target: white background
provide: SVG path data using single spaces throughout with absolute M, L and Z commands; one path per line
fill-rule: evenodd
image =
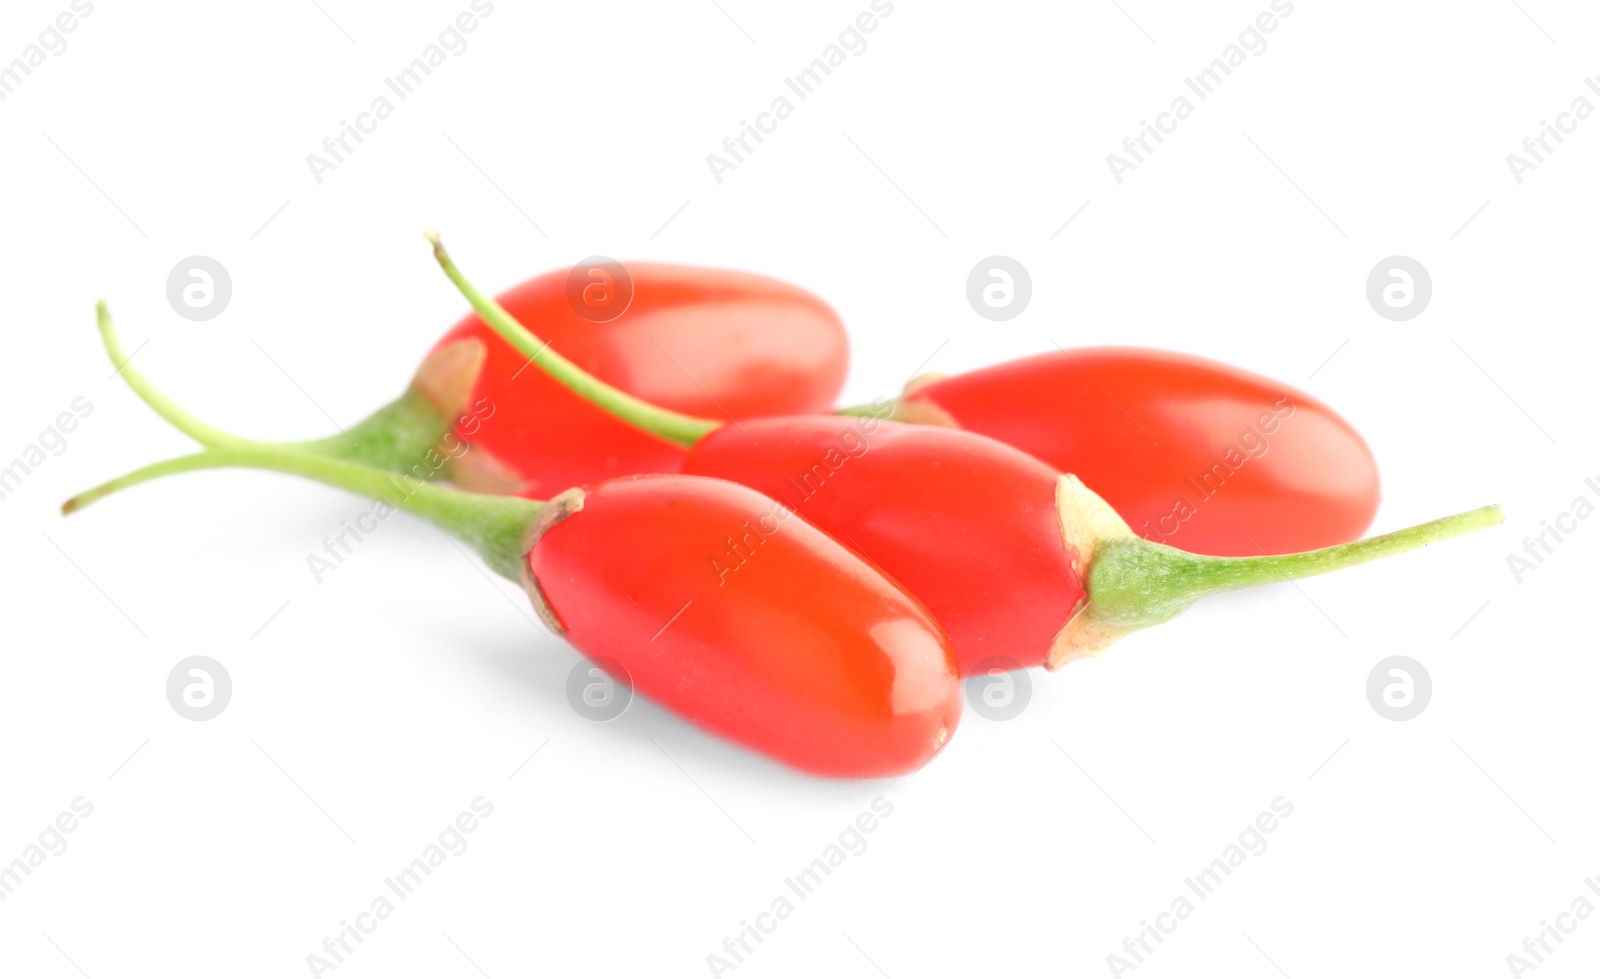
M 1121 186 L 1104 160 L 1267 7 L 1267 1 L 897 4 L 854 56 L 719 186 L 704 161 L 868 6 L 867 0 L 524 4 L 502 0 L 454 56 L 319 186 L 304 161 L 467 6 L 467 2 L 101 3 L 0 108 L 4 357 L 0 459 L 11 460 L 80 395 L 95 411 L 0 508 L 5 635 L 0 685 L 0 862 L 14 859 L 78 795 L 95 811 L 0 907 L 0 973 L 22 976 L 290 976 L 480 794 L 494 815 L 337 970 L 343 976 L 709 975 L 712 954 L 880 795 L 894 814 L 735 971 L 738 976 L 1109 975 L 1108 957 L 1279 795 L 1295 812 L 1137 971 L 1138 976 L 1505 976 L 1508 956 L 1596 875 L 1594 562 L 1600 521 L 1589 520 L 1519 586 L 1505 559 L 1600 476 L 1593 426 L 1598 120 L 1588 120 L 1518 185 L 1504 159 L 1600 74 L 1600 12 L 1575 2 L 1305 3 Z M 948 372 L 1061 346 L 1130 341 L 1203 353 L 1297 384 L 1345 412 L 1378 453 L 1386 488 L 1376 531 L 1498 501 L 1506 526 L 1376 566 L 1218 600 L 1059 674 L 1034 673 L 1031 705 L 1004 724 L 969 714 L 948 750 L 912 780 L 864 784 L 808 780 L 717 741 L 640 702 L 610 725 L 580 719 L 564 699 L 576 653 L 539 632 L 522 597 L 421 522 L 396 518 L 318 586 L 304 557 L 366 503 L 321 487 L 261 473 L 205 473 L 148 485 L 63 521 L 54 508 L 75 490 L 188 447 L 114 379 L 93 333 L 92 302 L 105 296 L 141 369 L 207 421 L 262 438 L 314 437 L 351 423 L 402 389 L 422 351 L 465 310 L 418 235 L 438 226 L 466 271 L 491 292 L 593 253 L 753 269 L 807 286 L 837 306 L 852 334 L 851 403 L 894 391 L 922 363 Z M 1034 278 L 1032 305 L 1008 324 L 979 319 L 963 297 L 968 270 L 992 253 L 1020 259 Z M 1421 659 L 1434 679 L 1433 703 L 1409 723 L 1380 719 L 1363 692 L 1372 665 L 1395 652 Z M 193 653 L 217 657 L 233 675 L 233 703 L 214 721 L 182 720 L 164 698 L 167 671 Z M 1432 271 L 1432 305 L 1405 324 L 1378 318 L 1363 294 L 1369 269 L 1398 253 Z M 219 319 L 189 323 L 166 304 L 168 271 L 196 253 L 226 264 L 235 294 Z M 20 55 L 67 0 L 9 0 L 0 11 L 0 63 Z M 1600 962 L 1600 917 L 1584 920 L 1538 971 L 1540 979 L 1591 974 Z

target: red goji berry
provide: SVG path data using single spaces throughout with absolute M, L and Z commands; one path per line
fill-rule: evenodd
M 1002 441 L 1085 480 L 1141 535 L 1198 553 L 1228 555 L 1293 552 L 1354 540 L 1370 525 L 1380 499 L 1377 463 L 1357 430 L 1324 403 L 1289 386 L 1214 361 L 1165 351 L 1133 348 L 1093 348 L 1043 354 L 952 376 L 914 381 L 895 404 L 897 418 L 954 426 Z
M 837 314 L 815 295 L 783 282 L 750 273 L 638 262 L 627 266 L 632 296 L 622 314 L 600 323 L 584 317 L 568 297 L 566 272 L 545 273 L 508 291 L 498 300 L 523 322 L 537 323 L 548 344 L 595 376 L 647 400 L 683 412 L 740 418 L 827 410 L 843 383 L 849 355 L 846 335 Z M 444 439 L 471 445 L 442 454 L 440 475 L 467 489 L 544 497 L 574 485 L 627 474 L 677 472 L 683 450 L 622 423 L 540 372 L 478 317 L 470 313 L 439 341 L 402 397 L 342 434 L 298 447 L 401 472 L 413 470 Z

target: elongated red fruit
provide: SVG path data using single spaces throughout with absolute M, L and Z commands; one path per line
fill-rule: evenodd
M 684 471 L 739 482 L 792 507 L 803 518 L 860 550 L 933 609 L 954 643 L 965 672 L 989 656 L 1005 656 L 1024 666 L 1044 664 L 1055 640 L 1085 601 L 1082 569 L 1064 531 L 1057 501 L 1060 474 L 1044 463 L 994 440 L 947 428 L 825 416 L 750 420 L 712 432 L 690 448 Z
M 124 381 L 158 414 L 202 445 L 201 451 L 141 468 L 70 499 L 61 509 L 69 514 L 121 489 L 165 475 L 233 466 L 283 472 L 326 483 L 422 516 L 474 546 L 491 568 L 523 584 L 543 619 L 581 651 L 622 672 L 634 688 L 698 725 L 805 772 L 834 777 L 883 777 L 913 772 L 943 748 L 959 721 L 961 691 L 950 641 L 922 604 L 849 549 L 752 489 L 719 480 L 680 475 L 627 477 L 561 493 L 548 503 L 448 489 L 323 454 L 247 439 L 209 426 L 174 404 L 129 363 L 102 303 L 99 314 L 103 342 Z M 731 568 L 716 561 L 735 538 L 753 532 L 764 536 L 760 552 Z
M 1045 354 L 913 385 L 900 404 L 907 419 L 949 424 L 1005 442 L 1085 480 L 1142 536 L 1200 554 L 1241 555 L 1300 551 L 1355 540 L 1370 525 L 1380 498 L 1377 464 L 1368 446 L 1352 426 L 1322 402 L 1292 387 L 1211 360 L 1171 352 L 1134 348 L 1092 348 Z
M 498 300 L 525 322 L 536 324 L 550 347 L 617 388 L 679 411 L 735 418 L 826 411 L 841 388 L 849 361 L 847 339 L 837 314 L 818 297 L 793 285 L 751 273 L 638 262 L 620 270 L 577 268 L 577 279 L 592 288 L 569 296 L 569 271 L 549 272 L 507 291 Z M 405 395 L 342 434 L 295 447 L 429 479 L 446 477 L 465 489 L 543 497 L 575 485 L 628 474 L 679 471 L 683 450 L 616 420 L 538 370 L 474 314 L 467 315 L 440 340 L 421 367 Z M 592 320 L 578 312 L 586 296 L 601 287 L 622 291 L 599 295 L 627 308 L 613 319 Z
M 924 765 L 948 740 L 960 715 L 960 688 L 954 655 L 942 630 L 922 605 L 849 550 L 755 491 L 730 483 L 690 476 L 638 476 L 560 495 L 548 506 L 529 559 L 534 595 L 542 595 L 553 624 L 583 653 L 622 664 L 636 689 L 697 725 L 814 774 L 873 778 L 907 773 Z M 729 573 L 714 564 L 728 552 L 730 539 L 759 535 L 763 543 Z
M 1497 507 L 1350 544 L 1289 555 L 1242 557 L 1203 556 L 1140 539 L 1095 492 L 1026 453 L 976 433 L 941 427 L 822 416 L 750 420 L 713 431 L 690 448 L 684 472 L 740 482 L 791 506 L 801 517 L 855 547 L 924 602 L 950 634 L 964 676 L 995 656 L 1015 666 L 1058 665 L 1103 649 L 1125 633 L 1168 620 L 1207 595 L 1332 571 L 1501 521 Z
M 633 283 L 632 301 L 619 318 L 597 323 L 581 316 L 567 296 L 565 272 L 545 274 L 511 290 L 499 300 L 524 322 L 538 324 L 543 340 L 590 373 L 644 399 L 688 413 L 739 418 L 826 410 L 842 386 L 847 366 L 847 339 L 837 314 L 816 296 L 783 282 L 748 273 L 682 266 L 639 263 L 626 266 Z M 466 486 L 546 496 L 570 486 L 620 475 L 679 471 L 682 450 L 620 422 L 534 368 L 473 313 L 446 334 L 436 350 L 465 341 L 481 342 L 487 354 L 466 398 L 468 405 L 484 401 L 497 409 L 467 438 L 474 448 L 456 481 Z

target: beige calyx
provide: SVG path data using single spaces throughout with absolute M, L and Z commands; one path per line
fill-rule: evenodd
M 889 419 L 905 423 L 954 428 L 961 428 L 959 422 L 945 409 L 928 399 L 910 400 L 916 392 L 947 377 L 946 373 L 934 371 L 920 374 L 914 377 L 904 385 L 901 395 L 890 402 L 894 409 Z
M 467 410 L 472 391 L 487 356 L 487 348 L 481 340 L 474 338 L 452 343 L 440 348 L 429 355 L 419 367 L 411 384 L 446 420 L 454 420 Z
M 520 565 L 522 581 L 533 605 L 541 620 L 558 636 L 565 635 L 566 629 L 551 606 L 540 584 L 533 574 L 527 557 L 545 533 L 557 524 L 583 509 L 586 493 L 580 488 L 572 488 L 558 494 L 545 503 L 527 536 L 523 550 L 524 558 Z
M 913 400 L 906 400 L 902 398 L 893 402 L 895 410 L 891 416 L 891 420 L 912 424 L 953 428 L 960 428 L 959 422 L 947 411 L 931 401 L 925 399 Z
M 1064 540 L 1073 561 L 1073 571 L 1087 587 L 1091 565 L 1102 543 L 1107 540 L 1136 537 L 1128 525 L 1106 501 L 1083 484 L 1075 475 L 1060 476 L 1057 484 L 1056 503 Z M 1092 596 L 1087 596 L 1052 642 L 1046 662 L 1047 669 L 1054 670 L 1075 659 L 1095 655 L 1132 630 L 1096 620 Z
M 914 376 L 903 386 L 902 397 L 906 397 L 927 386 L 949 377 L 946 372 L 938 371 L 929 371 Z
M 473 391 L 486 359 L 487 347 L 480 339 L 470 338 L 441 347 L 424 360 L 413 379 L 412 390 L 421 396 L 440 416 L 443 422 L 452 427 L 467 415 Z M 520 493 L 525 487 L 525 481 L 519 473 L 481 446 L 472 444 L 471 450 L 460 456 L 450 455 L 443 476 L 460 488 L 474 492 L 503 495 Z

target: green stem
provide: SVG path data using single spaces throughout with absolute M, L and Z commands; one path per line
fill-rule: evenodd
M 107 304 L 102 300 L 97 303 L 97 324 L 103 345 L 118 373 L 134 392 L 159 415 L 175 427 L 204 446 L 219 447 L 245 444 L 247 440 L 202 422 L 180 407 L 152 384 L 132 365 L 113 327 Z
M 123 475 L 73 497 L 62 505 L 63 514 L 75 512 L 114 492 L 163 476 L 208 469 L 249 468 L 295 475 L 389 503 L 396 508 L 421 516 L 473 546 L 494 570 L 520 583 L 520 568 L 527 533 L 544 504 L 516 497 L 478 495 L 424 483 L 412 476 L 399 475 L 354 463 L 290 450 L 268 444 L 258 443 L 205 451 L 156 463 Z
M 423 462 L 450 430 L 450 421 L 420 392 L 412 389 L 338 435 L 310 441 L 282 443 L 285 449 L 311 453 L 398 472 L 429 469 Z
M 62 515 L 69 515 L 82 509 L 110 494 L 156 478 L 191 471 L 224 467 L 241 463 L 235 463 L 236 453 L 220 449 L 206 451 L 151 464 L 123 475 L 80 493 L 61 504 Z
M 1206 596 L 1323 574 L 1420 548 L 1432 543 L 1500 524 L 1504 518 L 1498 506 L 1488 506 L 1363 540 L 1295 554 L 1236 557 L 1218 557 L 1193 554 L 1132 536 L 1106 538 L 1097 547 L 1088 575 L 1089 614 L 1095 624 L 1121 633 L 1167 621 Z
M 942 371 L 929 371 L 916 375 L 906 382 L 900 395 L 891 399 L 878 399 L 873 402 L 836 409 L 835 413 L 844 416 L 871 417 L 914 424 L 954 425 L 953 421 L 943 409 L 933 405 L 910 402 L 910 396 L 919 389 L 947 377 Z
M 423 467 L 419 465 L 450 429 L 450 421 L 417 390 L 412 389 L 339 435 L 317 440 L 276 444 L 283 449 L 317 454 L 401 472 Z M 142 400 L 175 427 L 206 447 L 221 447 L 271 444 L 240 437 L 201 421 L 176 404 L 129 363 L 129 359 L 113 327 L 105 302 L 97 303 L 97 322 L 104 347 L 120 375 Z
M 687 447 L 694 445 L 700 438 L 721 427 L 723 423 L 675 412 L 655 406 L 594 377 L 549 347 L 494 300 L 480 292 L 457 268 L 445 250 L 438 234 L 430 231 L 425 235 L 432 244 L 435 259 L 484 322 L 516 349 L 557 381 L 592 403 L 625 422 L 668 441 Z
M 296 475 L 386 502 L 395 507 L 425 518 L 474 547 L 494 570 L 519 583 L 527 536 L 544 504 L 516 497 L 474 494 L 430 485 L 411 475 L 398 475 L 355 462 L 310 452 L 307 447 L 264 443 L 230 434 L 198 420 L 171 400 L 127 362 L 103 302 L 98 309 L 100 331 L 107 353 L 123 367 L 119 372 L 135 393 L 162 417 L 207 447 L 202 452 L 145 466 L 71 498 L 61 507 L 64 514 L 75 512 L 116 491 L 167 475 L 215 468 L 253 468 Z
M 836 409 L 834 413 L 841 416 L 877 418 L 881 420 L 899 420 L 903 409 L 902 399 L 896 398 L 883 402 L 877 402 L 854 405 Z M 889 406 L 886 413 L 885 405 Z

